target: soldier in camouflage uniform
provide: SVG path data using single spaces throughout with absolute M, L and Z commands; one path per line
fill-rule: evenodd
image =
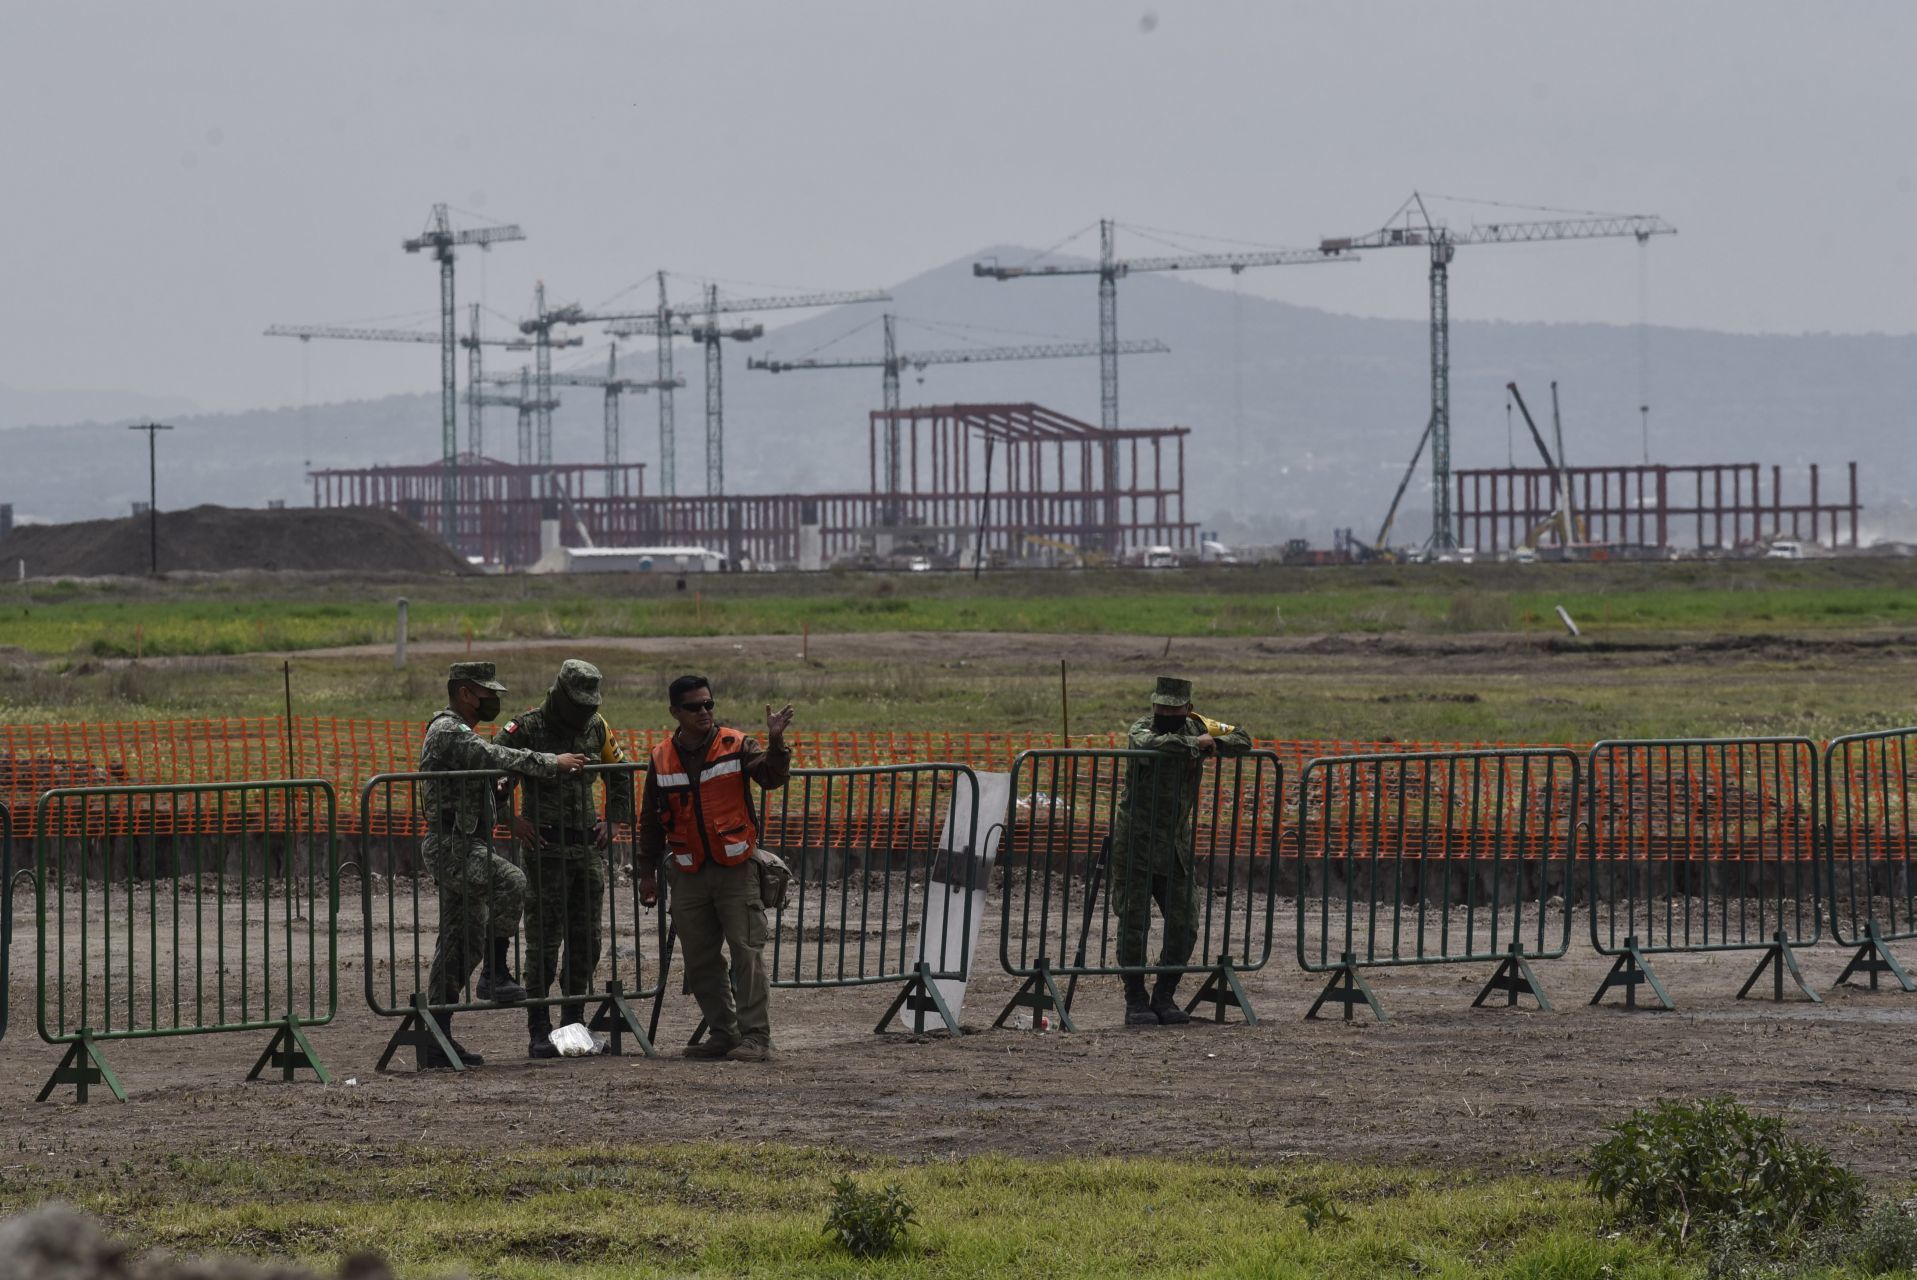
M 1162 948 L 1156 966 L 1171 968 L 1186 965 L 1197 941 L 1197 907 L 1193 861 L 1193 822 L 1205 759 L 1215 756 L 1241 756 L 1252 750 L 1251 738 L 1243 730 L 1193 713 L 1190 681 L 1160 676 L 1152 698 L 1152 713 L 1129 726 L 1128 748 L 1157 753 L 1163 760 L 1135 759 L 1127 761 L 1127 778 L 1113 824 L 1108 896 L 1118 921 L 1117 956 L 1120 966 L 1144 968 L 1152 902 L 1157 903 L 1164 922 Z M 1174 999 L 1181 974 L 1161 971 L 1148 996 L 1142 972 L 1123 974 L 1127 1025 L 1174 1025 L 1191 1021 Z
M 572 998 L 561 1007 L 563 1022 L 584 1022 L 583 998 L 589 991 L 602 950 L 601 919 L 606 882 L 606 850 L 615 824 L 632 822 L 634 787 L 630 771 L 606 771 L 606 814 L 600 819 L 594 802 L 592 774 L 551 781 L 527 781 L 514 825 L 527 878 L 525 979 L 531 995 L 544 998 L 557 973 L 561 996 Z M 511 719 L 494 738 L 499 745 L 536 751 L 576 753 L 593 763 L 620 764 L 627 760 L 602 714 L 601 671 L 589 662 L 566 660 L 543 703 Z M 530 1058 L 558 1057 L 550 1041 L 550 1009 L 540 1004 L 527 1009 Z
M 420 785 L 430 830 L 423 844 L 424 860 L 440 889 L 440 926 L 428 983 L 428 1000 L 434 1004 L 457 1004 L 476 963 L 483 966 L 475 991 L 479 999 L 507 1003 L 525 999 L 525 990 L 508 971 L 508 952 L 519 925 L 526 880 L 518 867 L 494 853 L 491 838 L 497 815 L 494 786 L 485 778 L 425 782 Z M 543 779 L 578 773 L 587 764 L 583 756 L 511 749 L 488 742 L 473 731 L 476 724 L 496 719 L 505 687 L 497 681 L 493 662 L 460 662 L 450 666 L 447 706 L 429 722 L 420 751 L 419 772 L 484 770 L 509 771 Z M 436 1047 L 422 1050 L 421 1068 L 447 1068 L 452 1065 Z M 482 1059 L 454 1043 L 462 1061 L 478 1066 Z M 433 1015 L 450 1040 L 451 1013 Z

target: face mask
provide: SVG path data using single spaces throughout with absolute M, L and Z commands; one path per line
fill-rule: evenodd
M 578 703 L 556 688 L 548 699 L 553 716 L 567 728 L 579 730 L 587 726 L 597 711 L 596 707 Z
M 496 693 L 486 693 L 478 704 L 477 713 L 480 722 L 492 722 L 496 720 L 501 709 L 501 699 Z
M 1182 731 L 1186 727 L 1187 717 L 1183 715 L 1167 715 L 1155 713 L 1153 719 L 1154 731 L 1158 733 L 1174 733 Z

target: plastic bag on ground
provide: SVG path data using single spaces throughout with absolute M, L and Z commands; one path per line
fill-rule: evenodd
M 596 1041 L 589 1029 L 582 1023 L 571 1023 L 557 1027 L 548 1034 L 549 1041 L 561 1056 L 590 1056 L 598 1052 Z

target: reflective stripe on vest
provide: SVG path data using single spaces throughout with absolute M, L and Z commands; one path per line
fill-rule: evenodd
M 713 736 L 703 767 L 695 773 L 681 756 L 672 737 L 659 744 L 650 753 L 652 778 L 672 865 L 685 872 L 697 871 L 708 858 L 722 867 L 745 863 L 758 840 L 758 830 L 742 765 L 745 735 L 735 729 L 720 727 Z

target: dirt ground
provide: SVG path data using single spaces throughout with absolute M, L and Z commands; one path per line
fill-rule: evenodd
M 697 1017 L 688 997 L 669 995 L 661 1025 L 662 1056 L 527 1062 L 522 1014 L 512 1009 L 459 1015 L 456 1032 L 489 1063 L 464 1075 L 372 1070 L 392 1025 L 366 1012 L 356 968 L 343 973 L 339 1018 L 311 1036 L 335 1083 L 242 1083 L 266 1034 L 109 1043 L 104 1049 L 132 1097 L 124 1107 L 100 1092 L 88 1106 L 33 1099 L 60 1054 L 34 1035 L 33 931 L 21 912 L 12 951 L 12 1023 L 0 1048 L 0 1148 L 7 1164 L 53 1173 L 146 1156 L 284 1149 L 309 1153 L 443 1145 L 501 1148 L 629 1141 L 754 1141 L 833 1146 L 919 1160 L 990 1151 L 1040 1155 L 1190 1154 L 1266 1163 L 1299 1156 L 1569 1173 L 1602 1126 L 1657 1098 L 1727 1093 L 1786 1118 L 1875 1182 L 1917 1179 L 1917 999 L 1891 991 L 1827 990 L 1846 957 L 1829 943 L 1802 956 L 1826 1004 L 1735 1001 L 1750 956 L 1664 958 L 1655 966 L 1681 1010 L 1666 1014 L 1586 1005 L 1607 967 L 1576 931 L 1570 959 L 1539 964 L 1556 1011 L 1469 1007 L 1490 964 L 1370 972 L 1391 1021 L 1302 1020 L 1322 981 L 1297 970 L 1288 942 L 1295 917 L 1284 903 L 1273 964 L 1246 979 L 1259 1024 L 1126 1030 L 1115 979 L 1090 979 L 1079 992 L 1077 1033 L 988 1030 L 1016 983 L 998 970 L 992 939 L 963 1009 L 963 1037 L 871 1031 L 892 988 L 774 992 L 777 1059 L 767 1066 L 685 1061 L 676 1056 Z M 358 956 L 357 919 L 341 918 L 342 955 Z

